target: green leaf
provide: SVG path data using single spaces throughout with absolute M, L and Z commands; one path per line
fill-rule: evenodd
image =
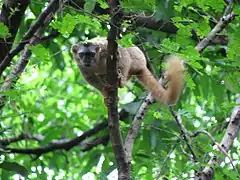
M 78 19 L 74 16 L 73 16 L 68 13 L 64 17 L 61 21 L 56 21 L 51 23 L 50 25 L 54 28 L 58 30 L 65 38 L 69 37 L 72 32 L 77 24 L 79 23 Z
M 10 35 L 8 29 L 9 28 L 2 23 L 0 23 L 0 38 L 5 38 Z
M 204 18 L 204 21 L 200 23 L 199 22 L 197 26 L 199 27 L 195 28 L 195 29 L 197 33 L 200 37 L 201 38 L 202 38 L 208 35 L 208 34 L 211 30 L 211 29 L 208 22 L 209 20 L 209 18 L 208 17 Z
M 29 46 L 29 48 L 36 57 L 35 61 L 34 63 L 38 64 L 49 61 L 49 56 L 50 58 L 48 50 L 43 47 L 43 45 L 39 44 L 35 46 Z
M 94 9 L 96 4 L 96 0 L 85 0 L 84 9 L 86 12 L 91 13 L 92 13 L 92 12 Z
M 133 38 L 137 35 L 135 35 L 131 33 L 130 33 L 128 34 L 127 34 L 123 36 L 122 37 L 121 39 L 117 40 L 117 43 L 121 45 L 122 47 L 127 48 L 133 46 L 133 41 L 132 43 Z
M 142 101 L 138 101 L 136 102 L 131 102 L 124 105 L 124 110 L 125 110 L 132 115 L 135 115 L 140 107 L 140 106 L 142 103 Z
M 17 173 L 25 177 L 29 174 L 28 173 L 27 169 L 23 166 L 15 162 L 10 162 L 4 161 L 4 162 L 0 164 L 0 168 L 4 169 L 8 171 L 12 171 Z
M 192 27 L 190 25 L 186 26 L 185 26 L 181 24 L 179 25 L 177 24 L 178 29 L 179 27 L 176 37 L 176 42 L 182 45 L 183 46 L 187 46 L 191 44 L 192 42 L 191 37 L 192 33 L 191 35 Z
M 59 44 L 54 42 L 55 41 L 52 41 L 49 46 L 50 46 L 49 51 L 50 49 L 51 56 L 52 56 L 54 60 L 53 62 L 53 66 L 61 70 L 64 70 L 65 66 L 65 62 L 64 59 L 63 54 L 62 52 Z
M 109 7 L 107 3 L 103 0 L 97 0 L 97 1 L 100 5 L 100 7 L 104 8 L 104 9 Z
M 185 79 L 187 86 L 191 89 L 195 89 L 195 85 L 196 86 L 191 77 L 190 74 L 186 73 L 185 75 Z
M 240 45 L 240 39 L 236 39 L 235 36 L 228 44 L 227 53 L 227 57 L 230 59 L 239 59 L 240 57 L 240 53 L 239 49 Z
M 240 92 L 240 85 L 239 87 L 240 81 L 240 72 L 235 72 L 233 73 L 227 73 L 224 78 L 224 81 L 227 88 L 232 91 L 238 93 L 236 92 Z
M 226 97 L 222 95 L 226 93 L 224 87 L 224 85 L 219 81 L 221 80 L 213 80 L 212 83 L 212 90 L 214 94 L 215 98 L 217 104 L 220 104 L 224 102 L 224 97 Z
M 165 53 L 175 53 L 179 50 L 180 46 L 178 43 L 172 41 L 168 38 L 167 38 L 163 40 L 161 45 L 161 49 L 158 51 Z
M 4 95 L 12 97 L 18 97 L 22 94 L 29 92 L 31 89 L 30 88 L 28 89 L 12 89 L 4 91 L 2 91 L 1 90 L 0 95 Z

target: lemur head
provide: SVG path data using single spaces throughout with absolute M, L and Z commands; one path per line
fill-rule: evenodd
M 73 45 L 71 49 L 71 51 L 76 60 L 78 64 L 79 65 L 85 67 L 93 67 L 97 65 L 99 60 L 99 52 L 100 48 L 99 46 L 89 42 L 88 43 L 78 44 Z

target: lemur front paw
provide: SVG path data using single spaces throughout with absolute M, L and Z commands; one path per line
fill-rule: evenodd
M 104 103 L 107 108 L 109 108 L 111 103 L 112 103 L 112 99 L 107 97 L 104 97 Z M 117 97 L 117 103 L 119 101 L 119 97 Z
M 120 84 L 118 84 L 120 88 L 124 87 L 126 82 L 121 70 L 122 69 L 117 69 L 117 73 L 118 83 Z
M 109 84 L 104 84 L 103 89 L 101 89 L 105 92 L 108 92 L 112 90 L 113 88 L 113 86 Z

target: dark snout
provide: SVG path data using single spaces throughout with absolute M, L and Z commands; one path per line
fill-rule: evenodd
M 90 67 L 94 62 L 95 64 L 95 53 L 93 52 L 86 52 L 82 53 L 82 52 L 78 54 L 81 60 L 82 60 L 82 64 L 86 67 Z

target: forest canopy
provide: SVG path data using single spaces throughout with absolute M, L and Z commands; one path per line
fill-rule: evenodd
M 235 180 L 240 178 L 240 141 L 239 137 L 240 119 L 240 23 L 240 6 L 238 1 L 225 0 L 181 0 L 177 1 L 151 0 L 124 0 L 120 1 L 108 0 L 50 0 L 5 0 L 0 2 L 0 169 L 0 179 L 85 179 L 167 179 L 171 180 L 184 179 L 230 179 Z M 164 79 L 165 59 L 172 54 L 184 60 L 184 87 L 177 103 L 172 106 L 165 105 L 155 101 L 151 95 L 136 78 L 132 78 L 124 88 L 118 88 L 118 97 L 112 96 L 114 100 L 109 107 L 105 107 L 103 98 L 100 92 L 85 81 L 71 53 L 72 45 L 86 42 L 95 37 L 107 37 L 109 45 L 107 65 L 115 63 L 117 47 L 128 48 L 137 45 L 145 55 L 149 69 L 164 87 L 168 87 Z M 118 73 L 113 69 L 105 74 L 111 80 Z M 111 119 L 120 123 L 111 124 Z

